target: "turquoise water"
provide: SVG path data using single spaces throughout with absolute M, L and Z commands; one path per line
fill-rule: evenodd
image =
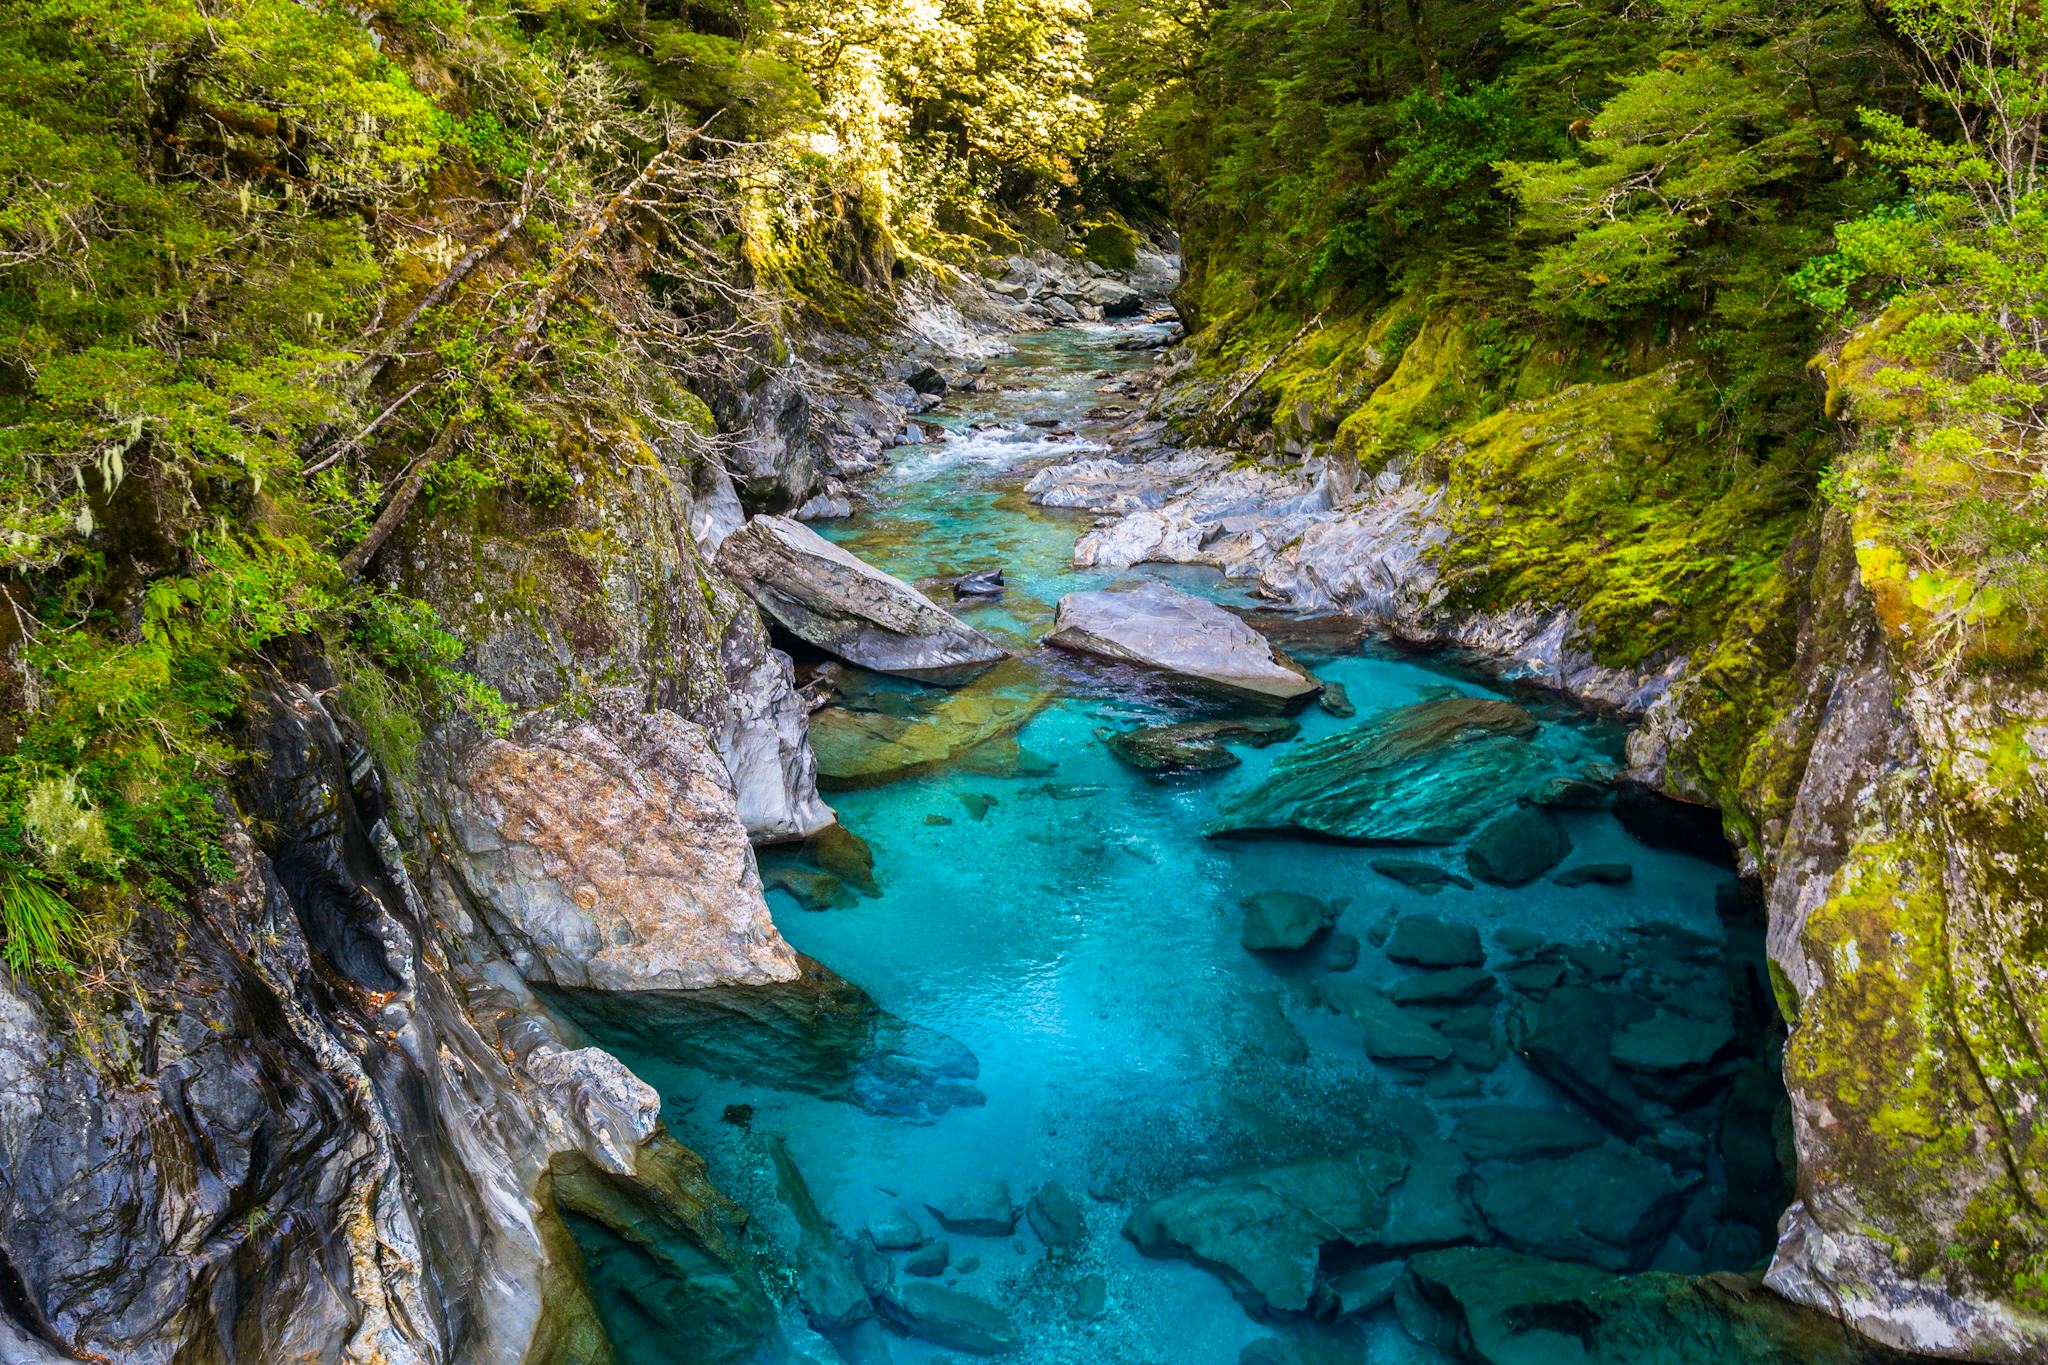
M 948 1236 L 952 1257 L 980 1262 L 940 1280 L 1002 1307 L 1021 1330 L 1020 1360 L 1229 1365 L 1248 1342 L 1276 1333 L 1332 1339 L 1345 1359 L 1423 1363 L 1451 1358 L 1410 1338 L 1389 1308 L 1343 1325 L 1257 1321 L 1207 1268 L 1141 1256 L 1119 1230 L 1136 1204 L 1227 1172 L 1346 1150 L 1387 1131 L 1434 1133 L 1475 1102 L 1575 1107 L 1517 1057 L 1433 1082 L 1367 1060 L 1356 1023 L 1318 1004 L 1318 986 L 1335 975 L 1327 947 L 1295 955 L 1256 955 L 1239 946 L 1240 899 L 1280 889 L 1342 906 L 1337 929 L 1367 942 L 1347 977 L 1390 986 L 1411 973 L 1376 950 L 1372 931 L 1393 911 L 1473 924 L 1490 940 L 1509 925 L 1556 943 L 1627 945 L 1626 928 L 1652 920 L 1693 933 L 1744 978 L 1758 963 L 1750 931 L 1723 919 L 1732 881 L 1725 867 L 1638 843 L 1607 810 L 1561 810 L 1577 863 L 1626 862 L 1629 884 L 1413 891 L 1368 866 L 1389 854 L 1463 866 L 1448 850 L 1365 848 L 1289 839 L 1207 840 L 1198 833 L 1221 797 L 1256 783 L 1288 746 L 1240 750 L 1242 767 L 1199 778 L 1157 782 L 1115 760 L 1097 732 L 1197 712 L 1145 679 L 1036 648 L 1059 594 L 1120 577 L 1072 570 L 1067 559 L 1086 518 L 1030 508 L 1017 489 L 1039 466 L 1083 453 L 1108 427 L 1086 416 L 1107 383 L 1144 360 L 1110 348 L 1134 329 L 1099 326 L 1023 336 L 990 371 L 1001 392 L 957 395 L 938 416 L 953 438 L 903 449 L 871 491 L 879 506 L 827 534 L 911 581 L 1001 566 L 1011 587 L 1003 601 L 962 613 L 1021 653 L 1003 687 L 1048 698 L 1004 761 L 957 765 L 868 789 L 827 793 L 843 822 L 872 848 L 878 894 L 823 912 L 771 891 L 774 916 L 791 944 L 867 992 L 885 1012 L 971 1050 L 983 1101 L 915 1115 L 720 1074 L 692 1047 L 639 1034 L 604 1038 L 663 1093 L 670 1129 L 707 1158 L 716 1183 L 753 1216 L 756 1245 L 771 1267 L 797 1240 L 767 1157 L 767 1139 L 782 1138 L 825 1215 L 848 1241 L 900 1203 L 936 1232 L 923 1207 L 974 1181 L 1008 1180 L 1019 1203 L 1046 1180 L 1062 1181 L 1085 1211 L 1085 1238 L 1072 1254 L 1050 1255 L 1022 1220 L 1014 1237 Z M 1331 657 L 1303 654 L 1323 679 L 1344 683 L 1358 720 L 1309 709 L 1297 715 L 1307 740 L 1389 709 L 1444 695 L 1508 696 L 1471 669 L 1371 644 Z M 1783 1190 L 1738 1187 L 1712 1159 L 1681 1227 L 1653 1262 L 1680 1271 L 1745 1268 L 1760 1253 Z M 1618 729 L 1523 695 L 1545 724 L 1537 741 L 1562 773 L 1617 763 Z M 695 1361 L 693 1346 L 613 1314 L 624 1360 Z M 852 681 L 854 702 L 916 715 L 946 694 L 872 679 Z M 1077 1282 L 1088 1273 L 1105 1277 L 1108 1308 L 1093 1320 L 1068 1315 Z M 916 1363 L 962 1357 L 914 1338 L 890 1337 L 891 1359 Z M 1180 586 L 1235 602 L 1239 589 L 1205 574 L 1159 569 Z M 1021 425 L 1023 418 L 1058 418 L 1073 437 Z

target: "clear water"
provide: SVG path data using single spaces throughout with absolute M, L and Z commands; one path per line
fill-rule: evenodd
M 1008 685 L 1052 696 L 1021 733 L 1029 774 L 1002 778 L 958 767 L 827 798 L 872 849 L 881 894 L 845 909 L 809 913 L 782 892 L 770 893 L 776 920 L 793 945 L 864 989 L 889 1013 L 957 1039 L 976 1055 L 985 1102 L 919 1122 L 700 1071 L 641 1040 L 612 1040 L 662 1093 L 671 1130 L 706 1156 L 719 1186 L 751 1212 L 764 1245 L 795 1241 L 764 1150 L 768 1135 L 783 1137 L 827 1216 L 850 1238 L 897 1202 L 916 1210 L 969 1181 L 1007 1179 L 1020 1202 L 1044 1180 L 1059 1179 L 1082 1200 L 1088 1228 L 1077 1256 L 1049 1258 L 1021 1220 L 1014 1240 L 950 1236 L 953 1258 L 979 1257 L 979 1269 L 943 1280 L 1003 1306 L 1024 1331 L 1023 1361 L 1226 1365 L 1276 1326 L 1252 1320 L 1213 1274 L 1186 1262 L 1144 1259 L 1118 1232 L 1133 1204 L 1225 1171 L 1327 1153 L 1381 1126 L 1433 1128 L 1472 1100 L 1430 1100 L 1415 1080 L 1366 1060 L 1356 1025 L 1313 1004 L 1321 959 L 1275 960 L 1239 946 L 1239 899 L 1266 890 L 1300 891 L 1344 905 L 1339 927 L 1361 937 L 1392 907 L 1472 922 L 1488 934 L 1512 923 L 1556 940 L 1611 941 L 1625 925 L 1654 918 L 1723 939 L 1716 903 L 1724 868 L 1636 843 L 1607 812 L 1563 812 L 1578 862 L 1624 861 L 1635 869 L 1630 885 L 1414 892 L 1368 868 L 1391 851 L 1293 840 L 1209 841 L 1198 832 L 1222 795 L 1255 783 L 1283 748 L 1244 751 L 1240 769 L 1162 784 L 1118 763 L 1096 731 L 1189 713 L 1142 681 L 1036 648 L 1059 594 L 1119 577 L 1073 570 L 1067 561 L 1085 518 L 1030 508 L 1018 488 L 1039 466 L 1083 452 L 1107 427 L 1086 417 L 1106 381 L 1145 362 L 1110 348 L 1133 328 L 1086 327 L 1024 336 L 991 370 L 1002 392 L 959 396 L 938 416 L 954 438 L 904 449 L 872 490 L 879 507 L 827 533 L 910 581 L 1001 566 L 1011 591 L 967 618 L 1021 651 Z M 1372 646 L 1314 667 L 1347 688 L 1360 717 L 1448 692 L 1495 695 L 1472 671 Z M 1614 728 L 1523 697 L 1546 721 L 1540 740 L 1566 769 L 1619 757 Z M 1442 1361 L 1385 1312 L 1341 1329 L 1289 1326 L 1344 1338 L 1347 1359 Z M 1484 1099 L 1557 1106 L 1569 1103 L 1513 1057 L 1480 1078 Z M 1091 1271 L 1107 1278 L 1109 1311 L 1091 1322 L 1067 1315 L 1074 1282 Z M 628 1362 L 691 1361 L 690 1344 L 644 1336 L 618 1343 Z M 1178 585 L 1232 600 L 1238 590 L 1210 576 L 1162 568 Z M 962 1358 L 909 1338 L 889 1340 L 895 1361 Z M 1391 984 L 1401 972 L 1368 945 L 1355 972 Z M 1310 738 L 1353 724 L 1311 708 L 1297 717 Z M 1021 425 L 1025 418 L 1059 418 L 1074 439 Z M 1287 1061 L 1289 1030 L 1307 1040 L 1308 1061 Z M 925 689 L 870 681 L 919 705 Z M 752 1106 L 748 1125 L 723 1119 L 732 1105 Z M 1671 1268 L 1703 1269 L 1679 1247 Z

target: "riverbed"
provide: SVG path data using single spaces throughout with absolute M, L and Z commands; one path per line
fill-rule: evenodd
M 1200 1256 L 1145 1253 L 1123 1229 L 1135 1210 L 1189 1188 L 1339 1154 L 1393 1150 L 1450 1164 L 1438 1205 L 1458 1208 L 1440 1241 L 1500 1245 L 1613 1270 L 1748 1271 L 1764 1257 L 1786 1196 L 1773 1032 L 1757 925 L 1725 862 L 1682 851 L 1641 795 L 1616 809 L 1621 728 L 1446 656 L 1423 656 L 1334 623 L 1292 622 L 1216 575 L 1163 566 L 1118 572 L 1075 571 L 1070 552 L 1087 518 L 1033 507 L 1021 490 L 1035 470 L 1103 448 L 1131 402 L 1116 390 L 1152 358 L 1135 346 L 1165 323 L 1030 332 L 930 417 L 933 439 L 898 448 L 860 515 L 820 531 L 943 601 L 955 576 L 1000 567 L 1007 591 L 957 610 L 1018 656 L 959 693 L 844 671 L 837 707 L 909 726 L 957 725 L 963 696 L 990 738 L 898 776 L 821 745 L 830 802 L 872 853 L 872 886 L 824 871 L 800 854 L 765 853 L 771 909 L 786 939 L 927 1039 L 973 1054 L 927 1101 L 828 1093 L 707 1063 L 697 1046 L 593 1030 L 663 1093 L 665 1121 L 751 1219 L 750 1243 L 770 1266 L 800 1240 L 769 1151 L 779 1141 L 839 1238 L 873 1272 L 957 1289 L 1010 1319 L 1020 1361 L 1228 1365 L 1267 1337 L 1294 1359 L 1448 1362 L 1383 1295 L 1356 1313 L 1324 1299 L 1303 1313 L 1280 1310 Z M 1460 698 L 1513 700 L 1535 720 L 1529 753 L 1574 796 L 1545 807 L 1571 845 L 1558 869 L 1515 888 L 1471 878 L 1458 849 L 1204 835 L 1220 804 L 1256 788 L 1291 751 L 1420 704 Z M 1235 746 L 1228 770 L 1162 778 L 1121 761 L 1104 735 L 1232 709 L 1136 672 L 1041 647 L 1060 595 L 1149 576 L 1246 612 L 1349 702 L 1297 711 L 1298 736 L 1266 747 Z M 1607 1065 L 1556 1047 L 1532 1065 L 1525 1034 L 1576 991 L 1586 1020 L 1659 1026 L 1691 1000 L 1720 1027 L 1693 1070 L 1622 1072 L 1604 1096 L 1571 1078 Z M 1351 1001 L 1447 969 L 1489 979 L 1408 1002 L 1452 1054 L 1431 1066 L 1372 1059 Z M 633 1273 L 604 1248 L 586 1248 L 614 1342 L 627 1365 L 707 1359 L 635 1309 Z M 1246 900 L 1279 891 L 1330 908 L 1335 920 L 1298 951 L 1249 951 L 1243 941 Z M 1594 1218 L 1516 1210 L 1517 1180 L 1538 1184 L 1537 1203 L 1584 1204 L 1646 1169 L 1670 1190 L 1620 1236 Z M 1015 1222 L 1008 1232 L 946 1230 L 932 1209 L 1001 1181 Z M 1591 1124 L 1603 1168 L 1580 1143 L 1450 1142 L 1471 1110 L 1467 1128 Z M 850 1359 L 951 1360 L 960 1352 L 902 1332 L 840 1345 Z M 1073 1198 L 1079 1238 L 1056 1245 L 1024 1210 L 1051 1183 Z M 791 1299 L 787 1340 L 760 1343 L 758 1359 L 827 1358 Z M 1361 1251 L 1324 1274 L 1390 1267 L 1421 1244 Z M 907 1219 L 934 1276 L 915 1275 L 900 1226 Z M 1422 925 L 1449 953 L 1400 952 Z M 1438 869 L 1395 877 L 1373 867 L 1390 859 Z M 1606 869 L 1593 881 L 1558 876 L 1585 865 Z

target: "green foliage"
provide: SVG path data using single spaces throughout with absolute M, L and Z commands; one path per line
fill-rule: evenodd
M 10 970 L 18 973 L 39 970 L 67 972 L 71 969 L 70 945 L 80 932 L 79 918 L 75 909 L 40 880 L 32 870 L 0 865 L 0 958 Z
M 1836 386 L 1852 395 L 1868 423 L 1898 419 L 1896 431 L 1876 431 L 1834 478 L 1839 496 L 1856 507 L 1859 529 L 1873 541 L 1864 574 L 1898 618 L 1913 621 L 1929 661 L 1950 665 L 1973 654 L 1990 663 L 2040 663 L 2048 613 L 2048 456 L 2048 193 L 2031 149 L 2048 129 L 2048 35 L 2037 16 L 1958 0 L 1912 0 L 1893 9 L 1894 20 L 1933 74 L 1921 93 L 1948 117 L 1946 128 L 1930 130 L 1880 107 L 1862 110 L 1870 155 L 1894 176 L 1901 196 L 1839 226 L 1833 250 L 1794 274 L 1791 286 L 1845 328 L 1878 317 L 1841 347 Z

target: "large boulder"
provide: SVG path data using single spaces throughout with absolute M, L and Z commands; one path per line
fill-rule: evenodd
M 1609 1144 L 1495 1169 L 1483 1180 L 1477 1199 L 1486 1221 L 1502 1239 L 1521 1250 L 1555 1259 L 1586 1261 L 1617 1272 L 1644 1269 L 1676 1222 L 1683 1204 L 1685 1187 L 1664 1165 L 1631 1149 Z
M 1584 1264 L 1549 1261 L 1498 1248 L 1453 1248 L 1412 1256 L 1395 1295 L 1401 1321 L 1411 1336 L 1479 1365 L 1691 1365 L 1705 1361 L 1766 1361 L 1818 1365 L 1904 1365 L 1904 1359 L 1871 1345 L 1822 1313 L 1786 1302 L 1749 1279 L 1727 1274 L 1692 1277 L 1654 1272 L 1623 1278 Z
M 944 684 L 962 683 L 1006 657 L 1002 647 L 958 620 L 906 583 L 878 569 L 791 519 L 759 515 L 725 538 L 718 548 L 718 565 L 782 627 L 813 646 L 865 668 Z
M 1255 716 L 1234 719 L 1202 720 L 1142 726 L 1126 731 L 1102 735 L 1105 743 L 1119 759 L 1143 771 L 1162 775 L 1220 770 L 1238 765 L 1242 761 L 1225 747 L 1226 742 L 1262 747 L 1297 737 L 1301 730 L 1297 722 L 1278 716 Z
M 1011 686 L 1007 668 L 953 690 L 906 699 L 900 694 L 848 697 L 843 704 L 826 707 L 811 718 L 810 739 L 815 750 L 818 781 L 831 791 L 872 787 L 918 775 L 972 756 L 987 755 L 1014 741 L 1014 734 L 1053 699 L 1043 688 Z
M 1054 626 L 1043 642 L 1062 649 L 1154 669 L 1201 688 L 1240 698 L 1283 704 L 1309 699 L 1321 685 L 1298 665 L 1274 649 L 1259 633 L 1223 607 L 1149 580 L 1129 588 L 1071 593 L 1059 600 Z
M 1013 1321 L 1002 1310 L 974 1296 L 933 1283 L 911 1281 L 882 1300 L 880 1307 L 882 1314 L 901 1330 L 945 1349 L 976 1355 L 1007 1354 L 1018 1350 L 1023 1339 Z
M 1493 813 L 1512 805 L 1520 793 L 1539 779 L 1548 763 L 1531 741 L 1539 725 L 1528 712 L 1508 701 L 1456 696 L 1424 702 L 1379 715 L 1326 738 L 1291 749 L 1278 758 L 1264 783 L 1224 800 L 1205 834 L 1290 830 L 1355 841 L 1430 844 L 1452 844 Z
M 1368 1150 L 1237 1175 L 1214 1185 L 1187 1190 L 1140 1206 L 1125 1224 L 1125 1233 L 1146 1256 L 1188 1258 L 1215 1270 L 1243 1303 L 1257 1311 L 1302 1312 L 1315 1296 L 1321 1253 L 1328 1244 L 1372 1244 L 1387 1215 L 1387 1193 L 1403 1177 L 1406 1161 L 1394 1150 Z
M 461 758 L 445 799 L 451 861 L 495 934 L 528 979 L 566 986 L 635 991 L 792 981 L 799 975 L 795 956 L 773 925 L 729 778 L 704 729 L 666 710 L 634 711 L 630 699 L 606 692 L 593 701 L 589 716 L 564 728 L 486 739 Z
M 1476 834 L 1466 853 L 1467 866 L 1476 878 L 1498 885 L 1522 886 L 1560 863 L 1573 847 L 1561 824 L 1543 808 L 1521 807 L 1496 817 Z

